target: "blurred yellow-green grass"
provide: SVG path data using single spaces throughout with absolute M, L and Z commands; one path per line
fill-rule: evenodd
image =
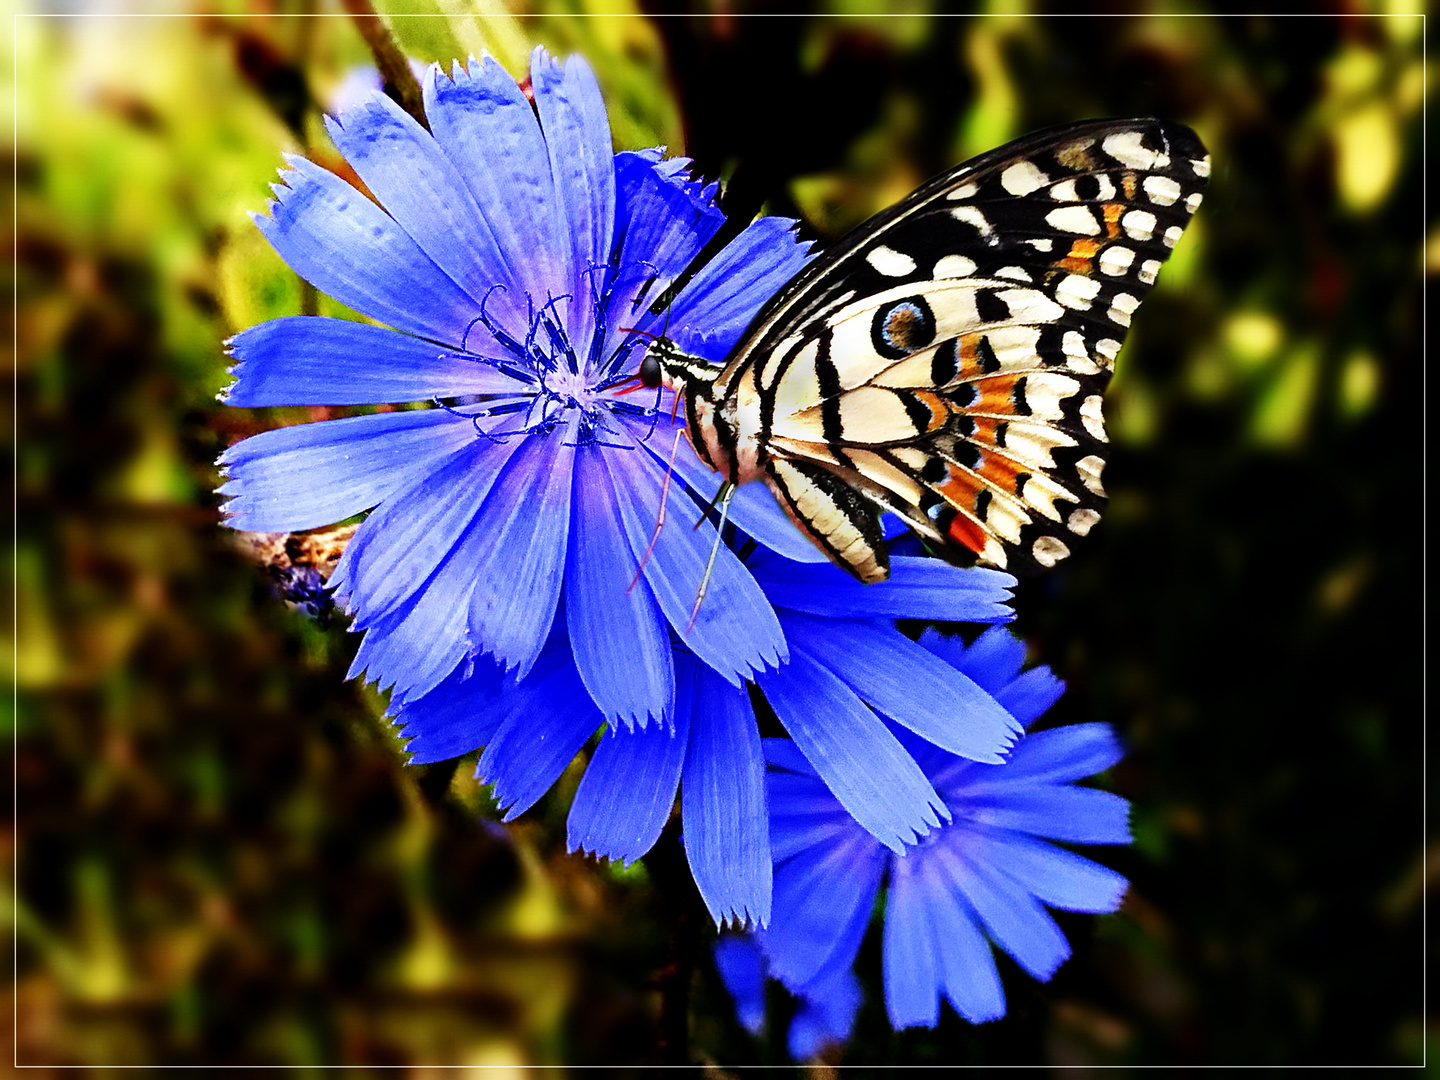
M 617 148 L 664 144 L 728 181 L 733 208 L 796 215 L 822 243 L 902 196 L 931 174 L 1015 135 L 1092 116 L 1160 115 L 1192 124 L 1211 147 L 1216 169 L 1206 203 L 1137 321 L 1107 405 L 1114 441 L 1107 520 L 1067 568 L 1019 589 L 1017 628 L 1070 685 L 1056 720 L 1114 722 L 1132 749 L 1109 783 L 1134 803 L 1136 846 L 1109 859 L 1135 882 L 1123 912 L 1100 920 L 1060 918 L 1077 954 L 1046 987 L 1004 968 L 1011 1015 L 999 1024 L 890 1034 L 883 1019 L 875 942 L 861 954 L 868 999 L 842 1063 L 1416 1063 L 1425 1039 L 1422 1005 L 1422 298 L 1440 263 L 1440 235 L 1422 213 L 1422 19 L 1378 14 L 1290 19 L 1007 15 L 866 17 L 837 4 L 804 18 L 754 18 L 751 5 L 693 6 L 687 19 L 627 5 L 540 3 L 482 15 L 460 0 L 385 7 L 404 51 L 425 63 L 489 50 L 519 74 L 533 45 L 586 53 L 606 92 Z M 289 611 L 218 526 L 215 455 L 245 434 L 318 416 L 308 410 L 228 411 L 214 400 L 226 379 L 222 339 L 259 320 L 302 311 L 348 315 L 288 272 L 250 223 L 286 150 L 341 168 L 320 116 L 367 52 L 339 6 L 222 4 L 218 14 L 18 16 L 10 49 L 16 115 L 16 816 L 13 826 L 16 1060 L 25 1065 L 638 1065 L 667 1060 L 659 989 L 676 968 L 676 922 L 690 918 L 673 837 L 629 869 L 566 856 L 563 816 L 581 765 L 521 822 L 500 827 L 472 766 L 407 767 L 375 694 L 343 680 L 355 639 Z M 690 989 L 689 1057 L 724 1066 L 783 1062 L 783 1031 L 753 1040 L 736 1025 L 702 953 Z

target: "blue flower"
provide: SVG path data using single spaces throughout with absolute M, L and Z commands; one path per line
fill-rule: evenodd
M 1027 734 L 1000 765 L 965 760 L 906 731 L 895 732 L 937 791 L 951 819 L 902 855 L 887 849 L 853 820 L 795 745 L 785 740 L 766 740 L 772 853 L 775 863 L 773 915 L 769 927 L 754 937 L 768 971 L 801 999 L 800 1026 L 791 1031 L 791 1051 L 801 1058 L 847 1037 L 859 1001 L 851 970 L 884 881 L 883 976 L 886 1008 L 893 1027 L 936 1026 L 942 995 L 963 1018 L 977 1023 L 1002 1017 L 1006 1006 L 989 942 L 994 942 L 1035 978 L 1047 981 L 1069 954 L 1068 943 L 1044 906 L 1082 912 L 1116 910 L 1128 883 L 1117 873 L 1051 843 L 1117 844 L 1129 842 L 1128 803 L 1117 795 L 1073 784 L 1116 763 L 1122 751 L 1108 724 L 1081 724 Z M 1021 673 L 1024 647 L 1000 627 L 989 629 L 971 647 L 928 630 L 919 643 L 964 673 L 1028 727 L 1058 698 L 1064 687 L 1044 666 Z M 720 968 L 739 1004 L 742 1022 L 755 1023 L 757 1001 L 753 966 L 734 945 L 725 945 Z
M 591 71 L 573 56 L 563 68 L 538 49 L 532 59 L 533 102 L 493 60 L 425 73 L 427 130 L 383 96 L 371 93 L 328 124 L 334 141 L 370 194 L 296 156 L 259 227 L 291 267 L 322 291 L 382 325 L 327 318 L 280 318 L 232 338 L 234 406 L 429 404 L 283 428 L 239 442 L 224 454 L 228 524 L 245 530 L 287 533 L 366 513 L 329 583 L 365 635 L 351 670 L 387 686 L 415 763 L 485 748 L 479 768 L 510 817 L 534 803 L 596 731 L 603 731 L 570 813 L 570 846 L 628 862 L 654 844 L 680 790 L 687 852 L 714 918 L 762 924 L 770 913 L 771 877 L 762 749 L 747 682 L 757 683 L 805 756 L 864 828 L 898 852 L 949 816 L 927 777 L 880 715 L 956 753 L 996 762 L 1019 728 L 991 696 L 894 629 L 895 618 L 1007 620 L 1008 575 L 898 557 L 889 583 L 864 588 L 823 560 L 760 484 L 740 489 L 729 508 L 737 539 L 721 546 L 700 616 L 691 613 L 714 533 L 694 529 L 718 480 L 676 435 L 670 392 L 632 390 L 646 335 L 663 332 L 689 350 L 721 361 L 765 300 L 801 268 L 807 255 L 785 219 L 758 219 L 703 268 L 663 314 L 649 309 L 722 223 L 714 192 L 656 151 L 612 154 L 604 107 Z M 653 532 L 663 504 L 668 526 Z
M 662 832 L 679 788 L 685 849 L 698 888 L 715 922 L 766 924 L 771 911 L 771 839 L 766 811 L 765 764 L 752 699 L 676 643 L 676 705 L 666 725 L 615 726 L 590 702 L 562 628 L 558 628 L 534 669 L 520 682 L 493 662 L 454 675 L 432 693 L 405 702 L 395 718 L 415 763 L 441 760 L 484 746 L 477 770 L 510 820 L 542 796 L 597 730 L 603 730 L 568 813 L 569 848 L 628 862 L 646 853 Z M 810 762 L 835 811 L 875 844 L 899 852 L 950 818 L 944 802 L 911 753 L 936 742 L 965 758 L 998 762 L 1020 727 L 989 689 L 896 630 L 895 618 L 950 619 L 990 623 L 1011 618 L 1004 602 L 1013 578 L 991 570 L 962 570 L 928 558 L 894 556 L 890 582 L 867 587 L 828 563 L 800 564 L 760 548 L 746 562 L 777 615 L 790 647 L 788 663 L 756 681 L 789 735 L 796 759 Z
M 690 180 L 683 159 L 662 160 L 660 150 L 613 153 L 605 110 L 592 72 L 577 56 L 560 65 L 538 48 L 532 58 L 533 104 L 509 74 L 489 58 L 446 73 L 432 65 L 422 82 L 429 132 L 384 96 L 373 92 L 326 124 L 335 143 L 374 198 L 304 158 L 292 156 L 259 227 L 285 261 L 318 289 L 381 325 L 331 318 L 283 317 L 246 330 L 229 341 L 236 380 L 223 399 L 234 406 L 428 404 L 281 428 L 243 440 L 223 454 L 227 524 L 242 530 L 290 533 L 368 513 L 329 583 L 365 635 L 351 671 L 393 689 L 393 703 L 419 698 L 484 655 L 519 678 L 534 673 L 549 640 L 565 640 L 584 689 L 607 721 L 642 724 L 670 716 L 677 683 L 670 628 L 680 631 L 690 652 L 732 686 L 782 663 L 789 654 L 779 620 L 754 579 L 730 550 L 722 547 L 699 618 L 688 624 L 713 532 L 692 529 L 719 481 L 682 445 L 667 487 L 675 421 L 669 392 L 631 392 L 646 333 L 664 332 L 691 351 L 722 360 L 763 302 L 802 267 L 807 253 L 786 219 L 759 218 L 705 266 L 667 313 L 651 315 L 649 307 L 722 224 L 713 187 Z M 731 506 L 731 518 L 751 536 L 784 552 L 808 546 L 759 484 Z M 645 558 L 663 500 L 669 520 Z

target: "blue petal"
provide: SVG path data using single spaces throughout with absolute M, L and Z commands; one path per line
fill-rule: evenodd
M 572 532 L 569 545 L 565 588 L 567 624 L 576 664 L 590 695 L 608 720 L 645 725 L 651 717 L 658 720 L 668 714 L 675 690 L 674 666 L 668 628 L 645 580 L 630 586 L 634 570 L 618 504 L 624 497 L 615 491 L 600 455 L 611 452 L 593 445 L 580 448 L 576 456 Z
M 463 599 L 457 604 L 448 587 L 454 575 L 445 570 L 414 597 L 402 611 L 367 631 L 346 678 L 355 678 L 365 672 L 366 681 L 375 681 L 381 691 L 392 687 L 391 705 L 395 706 L 429 693 L 448 677 L 467 656 L 469 648 L 464 632 Z
M 883 724 L 839 679 L 802 649 L 792 644 L 790 663 L 777 672 L 761 674 L 758 681 L 780 721 L 841 804 L 869 832 L 894 851 L 901 851 L 950 815 L 917 765 Z
M 755 716 L 745 689 L 731 687 L 703 665 L 688 662 L 684 665 L 695 685 L 686 695 L 691 715 L 682 789 L 682 814 L 685 849 L 695 882 L 716 925 L 731 921 L 764 926 L 771 916 L 771 853 L 766 809 L 764 764 Z
M 967 675 L 988 692 L 997 695 L 1020 674 L 1027 648 L 1012 632 L 996 625 L 987 629 L 968 648 L 960 637 L 948 637 L 933 629 L 926 630 L 919 639 L 921 644 Z
M 1087 723 L 1054 728 L 1028 735 L 1018 743 L 1006 768 L 1005 778 L 1012 782 L 1042 783 L 1061 783 L 1090 777 L 1116 764 L 1123 757 L 1123 749 L 1112 727 L 1103 723 Z M 975 778 L 983 781 L 996 779 L 980 772 Z
M 611 288 L 611 309 L 622 313 L 624 325 L 661 332 L 670 314 L 649 315 L 649 306 L 683 270 L 724 221 L 724 216 L 703 191 L 676 174 L 675 166 L 686 164 L 682 158 L 660 163 L 657 152 L 615 154 L 617 204 L 615 242 L 619 275 Z
M 218 492 L 232 497 L 222 508 L 230 527 L 250 531 L 289 532 L 328 525 L 378 505 L 392 493 L 411 486 L 475 436 L 471 425 L 440 409 L 377 414 L 278 428 L 246 439 L 228 448 L 217 461 L 229 478 Z
M 357 676 L 362 670 L 383 689 L 392 687 L 392 707 L 429 693 L 473 652 L 467 629 L 468 601 L 477 581 L 470 571 L 488 541 L 481 531 L 469 528 L 429 578 L 386 617 L 372 623 L 350 669 L 348 678 Z M 341 578 L 346 566 L 343 559 L 331 581 Z M 343 595 L 349 584 L 341 580 L 336 592 Z M 353 608 L 356 602 L 352 592 L 347 596 Z M 371 622 L 357 617 L 356 623 Z M 401 570 L 401 579 L 410 582 Z
M 500 718 L 497 731 L 480 758 L 475 775 L 493 784 L 493 797 L 506 812 L 503 820 L 510 821 L 533 805 L 552 785 L 604 720 L 593 706 L 568 656 L 568 648 L 562 636 L 525 680 L 507 688 L 494 707 Z
M 806 263 L 810 244 L 797 238 L 792 220 L 774 216 L 756 219 L 697 273 L 674 302 L 669 336 L 685 350 L 719 361 L 730 353 L 763 304 L 795 276 Z
M 531 77 L 535 102 L 546 144 L 557 203 L 571 248 L 572 286 L 575 295 L 568 324 L 574 342 L 589 343 L 594 331 L 595 298 L 605 285 L 601 272 L 589 270 L 606 266 L 610 259 L 615 199 L 615 169 L 608 118 L 594 73 L 579 55 L 570 55 L 563 68 L 538 46 L 531 56 Z
M 892 860 L 884 923 L 883 948 L 883 972 L 887 1012 L 892 1026 L 896 1030 L 912 1027 L 935 1027 L 939 1022 L 941 980 L 939 947 L 933 940 L 928 908 L 931 902 L 930 880 L 922 873 L 919 857 L 913 855 Z
M 1041 666 L 1021 674 L 1025 653 L 1025 645 L 1009 631 L 1000 627 L 991 627 L 967 647 L 959 637 L 948 638 L 931 629 L 921 635 L 920 644 L 971 677 L 989 692 L 1019 721 L 1027 727 L 1047 711 L 1064 692 L 1064 684 L 1047 667 Z
M 764 738 L 762 742 L 762 748 L 768 766 L 774 770 L 782 770 L 803 776 L 818 777 L 813 767 L 793 741 L 787 738 Z
M 1027 727 L 1047 711 L 1064 693 L 1065 685 L 1048 667 L 1040 666 L 1025 672 L 997 695 L 997 699 L 1022 724 Z
M 790 560 L 815 563 L 828 563 L 827 556 L 801 533 L 789 519 L 765 483 L 748 483 L 737 488 L 731 502 L 729 514 L 737 526 L 766 547 Z M 692 489 L 707 497 L 720 487 L 721 477 L 701 461 L 688 441 L 684 441 L 674 456 L 674 470 Z M 783 578 L 783 561 L 771 558 L 764 565 L 772 577 Z M 655 455 L 661 465 L 668 468 L 670 457 Z M 753 571 L 758 575 L 762 564 L 756 560 Z
M 1131 842 L 1128 801 L 1111 793 L 1094 789 L 1068 786 L 1013 786 L 1006 788 L 991 785 L 984 788 L 968 787 L 964 793 L 964 814 L 967 819 L 995 827 L 1014 830 L 1065 842 L 1092 844 L 1122 844 Z M 1008 765 L 994 768 L 1010 769 Z
M 1045 909 L 1024 889 L 995 869 L 970 855 L 962 843 L 936 845 L 927 852 L 927 862 L 946 869 L 954 885 L 983 921 L 991 938 L 1035 978 L 1046 982 L 1070 954 L 1068 941 Z
M 1046 905 L 1064 910 L 1094 913 L 1107 913 L 1117 910 L 1128 887 L 1128 881 L 1118 873 L 1079 855 L 1046 842 L 1015 833 L 973 826 L 966 828 L 963 846 L 968 855 L 1004 873 Z
M 468 324 L 478 315 L 478 304 L 435 264 L 393 219 L 346 181 L 301 157 L 287 154 L 286 159 L 293 171 L 281 172 L 285 185 L 271 185 L 277 197 L 268 206 L 272 216 L 252 215 L 258 227 L 293 271 L 324 293 L 366 315 L 404 332 L 458 345 Z
M 573 473 L 574 431 L 559 427 L 548 434 L 526 435 L 487 497 L 474 527 L 487 538 L 470 569 L 476 583 L 471 595 L 468 626 L 477 644 L 523 677 L 538 656 L 552 625 L 564 577 Z
M 792 1058 L 798 1061 L 812 1059 L 828 1046 L 843 1043 L 848 1039 L 863 996 L 859 982 L 849 968 L 841 968 L 822 982 L 808 984 L 801 993 L 800 1004 L 792 1021 L 788 1036 L 787 1047 Z
M 884 852 L 864 844 L 814 848 L 779 865 L 775 872 L 773 918 L 769 927 L 758 934 L 769 961 L 772 975 L 797 992 L 823 972 L 850 965 L 859 949 L 878 892 L 887 857 Z
M 373 325 L 332 318 L 293 316 L 271 320 L 238 333 L 227 342 L 228 351 L 239 361 L 229 370 L 238 380 L 220 396 L 226 405 L 239 406 L 386 404 L 474 394 L 516 394 L 528 388 L 490 365 L 439 349 L 432 343 Z
M 359 578 L 348 559 L 369 554 L 370 550 L 353 542 L 331 580 L 352 609 L 362 608 L 369 599 L 379 607 L 395 596 L 385 588 L 394 580 L 401 590 L 413 589 L 416 581 L 422 583 L 377 619 L 364 611 L 353 624 L 371 627 L 349 673 L 354 677 L 363 667 L 382 689 L 393 684 L 392 703 L 397 704 L 430 692 L 472 649 L 471 602 L 483 579 L 476 571 L 493 553 L 493 536 L 475 517 L 472 500 L 448 501 L 435 500 L 452 511 L 418 539 L 405 534 L 403 517 L 393 530 L 381 530 L 380 537 L 387 537 L 377 560 L 383 571 L 393 555 L 394 573 L 377 575 L 372 570 L 365 585 L 375 591 L 368 595 L 351 577 Z M 427 561 L 411 566 L 405 560 L 412 551 L 427 551 Z M 484 473 L 476 478 L 477 497 L 482 497 L 491 480 Z M 510 455 L 524 443 L 503 450 L 487 443 L 483 448 L 495 454 Z M 428 521 L 435 516 L 426 509 L 416 509 L 416 516 Z M 356 534 L 358 540 L 376 515 L 372 515 Z M 454 485 L 441 485 L 440 495 L 453 499 L 447 489 Z M 450 536 L 457 536 L 451 547 L 444 546 Z M 398 548 L 389 542 L 398 537 L 402 542 Z M 469 447 L 456 457 L 468 455 Z M 438 561 L 432 572 L 430 560 Z
M 887 727 L 926 774 L 939 793 L 949 802 L 942 780 L 955 787 L 955 776 L 970 774 L 965 770 L 990 769 L 991 765 L 955 755 L 942 749 L 913 731 L 887 719 Z
M 384 208 L 436 265 L 477 302 L 485 299 L 495 284 L 504 287 L 487 307 L 487 313 L 525 317 L 525 306 L 498 243 L 451 160 L 440 150 L 431 134 L 386 96 L 377 92 L 344 113 L 340 120 L 326 118 L 326 127 L 337 147 Z
M 806 613 L 847 618 L 919 618 L 969 622 L 1007 621 L 1015 617 L 1006 605 L 1015 579 L 1001 572 L 980 568 L 959 568 L 929 557 L 892 557 L 890 579 L 876 584 L 865 585 L 830 563 L 797 565 L 760 551 L 750 561 L 773 604 Z
M 574 280 L 567 229 L 552 180 L 548 152 L 531 104 L 509 73 L 489 56 L 462 69 L 457 63 L 448 79 L 438 67 L 430 69 L 424 84 L 425 111 L 438 145 L 450 158 L 492 231 L 507 264 L 538 307 L 551 296 L 568 292 Z
M 665 503 L 667 520 L 644 567 L 644 575 L 669 622 L 693 653 L 735 685 L 767 666 L 778 666 L 787 652 L 779 621 L 757 584 L 732 551 L 720 544 L 705 598 L 691 626 L 692 613 L 715 535 L 713 529 L 694 529 L 701 511 L 676 482 L 671 484 Z M 632 454 L 628 459 L 617 452 L 604 458 L 617 492 L 634 565 L 639 565 L 654 533 L 655 517 L 661 504 L 662 470 L 648 454 Z
M 957 887 L 956 862 L 947 852 L 929 848 L 908 858 L 893 860 L 891 893 L 887 905 L 884 965 L 887 1001 L 893 1019 L 901 1008 L 908 1006 L 914 1011 L 906 1026 L 934 1026 L 938 1020 L 937 991 L 942 989 L 956 1011 L 969 1022 L 980 1023 L 999 1018 L 1006 1011 L 1003 992 L 991 949 L 981 932 L 977 916 Z M 915 936 L 923 948 L 927 943 L 934 956 L 920 958 L 921 967 L 912 975 L 899 966 L 907 957 L 900 952 L 901 944 L 910 944 Z M 891 957 L 892 927 L 895 931 L 896 954 Z
M 764 1027 L 765 1015 L 765 978 L 763 954 L 751 934 L 721 934 L 714 947 L 714 959 L 718 973 L 735 1002 L 737 1020 L 753 1034 L 758 1035 Z
M 869 705 L 942 749 L 970 759 L 999 764 L 1021 727 L 997 701 L 965 676 L 899 632 L 891 625 L 809 617 L 788 613 L 781 620 L 787 639 L 823 663 Z
M 501 718 L 497 705 L 501 691 L 503 672 L 497 665 L 482 660 L 471 672 L 462 666 L 433 691 L 399 707 L 394 720 L 401 738 L 409 740 L 405 747 L 411 765 L 426 764 L 462 755 L 485 745 L 493 736 Z
M 711 206 L 715 203 L 719 190 L 719 182 L 714 180 L 696 179 L 689 177 L 694 165 L 692 159 L 680 156 L 659 160 L 664 148 L 652 149 L 641 153 L 653 153 L 658 161 L 657 170 L 673 181 L 679 184 L 697 200 L 707 206 Z
M 659 837 L 672 810 L 686 752 L 689 710 L 676 706 L 674 727 L 656 724 L 634 730 L 609 728 L 597 745 L 575 795 L 567 822 L 567 846 L 570 851 L 578 850 L 627 864 L 649 851 Z
M 818 777 L 811 773 L 801 774 L 773 772 L 766 777 L 769 797 L 772 858 L 778 863 L 811 847 L 844 844 L 868 845 L 878 851 L 881 845 L 848 814 Z M 769 740 L 792 745 L 789 740 Z
M 946 998 L 959 1015 L 970 1023 L 984 1023 L 1004 1017 L 1006 1009 L 1003 989 L 991 948 L 978 926 L 977 917 L 960 895 L 945 893 L 932 898 L 928 914 L 937 927 L 936 940 L 942 971 L 942 982 Z
M 471 529 L 485 497 L 516 448 L 515 443 L 501 444 L 473 438 L 414 486 L 389 498 L 359 526 L 329 583 L 337 596 L 357 618 L 353 629 L 366 629 L 383 621 L 427 583 L 438 568 L 453 556 Z

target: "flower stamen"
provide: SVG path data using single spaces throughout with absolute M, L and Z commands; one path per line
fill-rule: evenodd
M 506 290 L 504 284 L 498 282 L 492 285 L 481 302 L 478 316 L 468 324 L 462 337 L 461 350 L 468 351 L 466 341 L 468 334 L 476 322 L 481 322 L 498 342 L 521 359 L 529 359 L 523 346 L 501 328 L 487 315 L 486 308 L 490 298 L 496 289 Z

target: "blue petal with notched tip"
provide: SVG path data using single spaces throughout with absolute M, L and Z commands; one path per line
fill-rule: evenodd
M 430 259 L 475 302 L 483 301 L 497 283 L 506 289 L 486 310 L 493 315 L 505 315 L 506 305 L 515 305 L 519 299 L 507 258 L 451 159 L 442 150 L 433 136 L 391 99 L 379 91 L 361 100 L 337 119 L 326 117 L 326 129 L 343 155 L 386 211 Z M 514 315 L 523 315 L 523 306 L 516 306 Z
M 221 394 L 224 403 L 235 406 L 386 404 L 476 394 L 508 395 L 526 392 L 529 386 L 493 365 L 443 349 L 434 343 L 371 325 L 332 318 L 294 316 L 275 319 L 240 332 L 227 342 L 227 349 L 237 362 L 230 370 L 237 381 Z
M 791 642 L 791 661 L 779 671 L 762 674 L 757 681 L 773 709 L 803 754 L 846 810 L 882 843 L 896 851 L 904 850 L 950 815 L 915 762 L 875 714 L 845 684 L 797 642 Z
M 687 657 L 677 660 L 678 675 L 687 692 L 677 697 L 677 710 L 690 710 L 689 735 L 682 789 L 683 836 L 687 858 L 699 892 L 716 924 L 764 925 L 771 917 L 772 884 L 771 853 L 764 783 L 764 763 L 755 716 L 746 690 L 729 685 L 706 667 Z
M 230 527 L 250 531 L 286 532 L 323 527 L 374 507 L 393 493 L 411 487 L 474 437 L 468 422 L 437 409 L 421 412 L 385 413 L 279 428 L 250 437 L 229 447 L 217 461 L 228 478 L 218 491 L 230 499 L 221 508 Z
M 657 534 L 655 527 L 662 503 L 663 471 L 647 453 L 627 456 L 607 455 L 604 460 L 616 487 L 630 491 L 631 497 L 618 505 L 629 544 L 631 566 L 644 561 L 643 573 L 662 611 L 687 648 L 734 684 L 781 664 L 788 652 L 779 622 L 753 577 L 732 551 L 722 544 L 715 550 L 713 529 L 693 527 L 700 519 L 700 508 L 673 482 L 664 499 L 666 521 Z M 711 550 L 716 554 L 703 601 L 695 608 Z
M 675 300 L 668 334 L 683 350 L 719 361 L 726 359 L 766 300 L 788 283 L 808 262 L 810 244 L 797 238 L 792 220 L 780 217 L 762 217 L 753 222 L 700 270 Z
M 864 584 L 829 562 L 797 565 L 761 549 L 749 563 L 773 604 L 809 614 L 861 619 L 938 619 L 967 622 L 1006 622 L 1015 618 L 1008 604 L 1015 579 L 1007 574 L 982 568 L 959 568 L 929 557 L 892 556 L 890 577 L 881 583 Z
M 254 222 L 291 269 L 324 293 L 366 315 L 396 329 L 452 346 L 460 343 L 468 325 L 479 313 L 479 303 L 433 262 L 396 221 L 345 180 L 303 158 L 287 154 L 289 170 L 281 172 L 282 183 L 271 186 L 276 198 L 269 205 L 270 216 L 252 215 Z
M 781 620 L 789 640 L 797 641 L 870 706 L 945 751 L 979 761 L 999 763 L 1021 731 L 1021 726 L 993 697 L 959 671 L 899 632 L 892 624 L 816 618 L 785 611 Z
M 626 865 L 647 852 L 654 845 L 671 813 L 684 762 L 689 730 L 689 710 L 677 708 L 673 724 L 654 724 L 638 729 L 609 728 L 600 738 L 575 795 L 567 821 L 567 847 L 612 860 L 622 860 Z
M 429 70 L 422 88 L 426 115 L 437 143 L 467 188 L 501 254 L 520 293 L 527 293 L 542 305 L 551 293 L 558 295 L 572 280 L 572 253 L 567 228 L 556 193 L 545 139 L 531 104 L 512 76 L 489 56 L 463 67 L 455 63 L 448 77 L 437 65 Z M 523 294 L 505 299 L 523 313 L 525 307 Z
M 505 813 L 503 820 L 510 821 L 529 808 L 549 789 L 594 732 L 604 724 L 603 718 L 589 701 L 568 656 L 568 644 L 561 634 L 552 639 L 546 655 L 526 679 L 517 683 L 508 680 L 494 707 L 500 720 L 477 765 L 476 777 L 493 785 L 493 797 Z

